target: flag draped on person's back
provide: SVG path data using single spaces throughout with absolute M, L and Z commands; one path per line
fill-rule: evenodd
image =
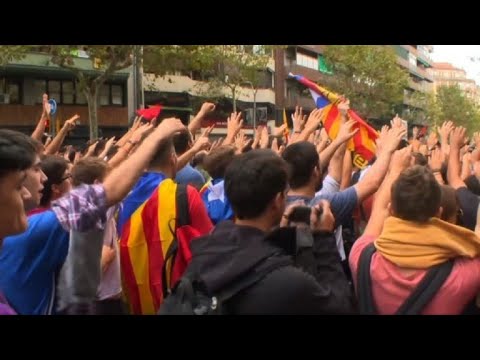
M 335 139 L 341 126 L 340 115 L 337 105 L 342 100 L 341 96 L 326 89 L 320 86 L 303 76 L 290 74 L 288 75 L 307 87 L 310 91 L 317 108 L 323 109 L 322 122 L 330 138 Z M 370 160 L 375 156 L 375 141 L 378 136 L 377 132 L 362 119 L 351 108 L 348 112 L 349 118 L 356 121 L 354 128 L 358 127 L 359 130 L 350 141 L 348 145 L 349 149 L 355 152 L 354 163 L 361 168 L 365 167 Z

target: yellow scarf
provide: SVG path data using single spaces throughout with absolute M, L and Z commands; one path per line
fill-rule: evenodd
M 467 229 L 448 223 L 437 218 L 431 218 L 425 225 L 403 220 L 395 217 L 388 217 L 384 224 L 383 232 L 375 242 L 376 249 L 386 258 L 393 263 L 401 267 L 417 269 L 425 269 L 444 262 L 452 258 L 461 257 L 465 257 L 472 258 L 480 256 L 480 240 L 475 233 Z

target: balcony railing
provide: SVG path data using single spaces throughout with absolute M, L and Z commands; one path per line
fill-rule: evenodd
M 406 68 L 411 72 L 415 73 L 421 77 L 422 77 L 433 82 L 433 76 L 425 70 L 417 66 L 412 64 L 408 61 L 400 57 L 397 57 L 397 63 Z

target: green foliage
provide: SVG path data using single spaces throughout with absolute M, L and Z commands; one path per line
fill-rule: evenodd
M 370 45 L 328 45 L 325 51 L 324 56 L 329 69 L 333 72 L 333 76 L 327 78 L 325 86 L 338 93 L 347 96 L 351 102 L 351 107 L 367 118 L 372 117 L 389 117 L 395 114 L 395 106 L 402 103 L 404 90 L 408 83 L 408 73 L 398 65 L 395 52 L 392 48 L 386 46 Z

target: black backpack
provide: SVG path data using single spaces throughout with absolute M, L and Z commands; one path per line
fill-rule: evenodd
M 226 287 L 215 292 L 215 294 L 209 294 L 205 285 L 199 277 L 192 271 L 185 274 L 172 290 L 171 294 L 164 300 L 158 312 L 158 315 L 224 315 L 229 314 L 228 307 L 226 303 L 237 294 L 255 284 L 276 269 L 292 264 L 291 259 L 284 257 L 279 257 L 277 260 L 271 257 L 269 263 L 265 260 L 266 266 L 259 266 L 230 284 Z
M 430 269 L 419 284 L 399 308 L 394 315 L 419 315 L 425 306 L 428 304 L 444 283 L 450 274 L 453 267 L 453 260 L 451 260 L 435 266 Z M 357 279 L 358 299 L 360 314 L 365 315 L 378 315 L 375 303 L 373 299 L 370 272 L 371 261 L 376 249 L 373 242 L 363 250 L 359 260 Z

